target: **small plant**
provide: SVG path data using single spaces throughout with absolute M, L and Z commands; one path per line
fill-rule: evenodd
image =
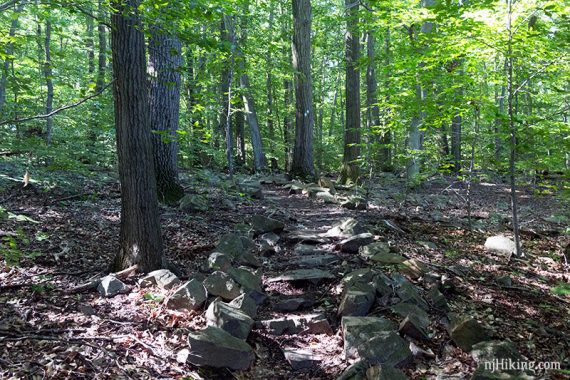
M 148 301 L 160 302 L 165 297 L 162 295 L 158 295 L 147 292 L 143 296 L 144 299 Z
M 552 293 L 562 296 L 570 295 L 570 285 L 569 283 L 565 283 L 559 282 L 558 285 L 552 288 L 551 289 Z

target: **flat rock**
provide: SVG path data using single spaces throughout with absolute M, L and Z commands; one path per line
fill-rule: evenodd
M 279 276 L 268 278 L 267 283 L 283 281 L 287 282 L 296 281 L 309 281 L 313 283 L 317 283 L 323 280 L 328 279 L 334 279 L 335 277 L 331 272 L 323 270 L 317 269 L 300 269 L 289 271 L 284 273 Z
M 515 369 L 509 369 L 509 362 L 523 362 L 525 359 L 518 351 L 515 345 L 509 341 L 485 341 L 473 345 L 471 354 L 478 365 L 472 379 L 480 380 L 487 379 L 530 379 L 534 378 L 523 372 Z M 495 363 L 504 367 L 499 367 L 492 371 L 492 368 L 485 368 L 485 363 Z
M 237 185 L 239 191 L 250 197 L 254 199 L 258 199 L 260 200 L 264 198 L 264 197 L 261 186 L 259 182 L 242 182 Z
M 296 243 L 301 242 L 311 244 L 319 244 L 328 242 L 327 236 L 325 236 L 318 231 L 308 230 L 300 229 L 302 230 L 296 230 L 290 233 L 286 236 L 286 240 Z
M 226 271 L 234 281 L 240 285 L 244 291 L 253 290 L 261 291 L 261 285 L 262 281 L 261 277 L 253 273 L 249 270 L 244 268 L 230 268 Z
M 384 364 L 388 366 L 397 366 L 406 364 L 412 360 L 412 355 L 408 342 L 399 336 L 393 329 L 393 324 L 383 318 L 361 317 L 343 317 L 341 322 L 344 338 L 344 347 L 346 359 L 362 359 L 372 364 Z
M 267 320 L 264 320 L 257 322 L 257 326 L 266 330 L 270 334 L 274 335 L 293 334 L 307 333 L 316 334 L 332 334 L 332 329 L 325 316 L 321 312 L 316 314 L 298 315 L 294 315 L 286 317 Z
M 314 300 L 306 298 L 300 297 L 296 297 L 294 298 L 290 298 L 278 301 L 273 305 L 273 309 L 277 311 L 284 312 L 295 311 L 304 308 L 308 308 L 314 305 Z
M 389 252 L 389 248 L 386 243 L 380 242 L 376 242 L 363 247 L 359 251 L 361 255 L 376 264 L 383 265 L 397 265 L 402 263 L 406 261 L 406 258 L 398 254 Z
M 219 299 L 217 299 L 211 303 L 206 312 L 207 325 L 219 327 L 230 334 L 240 339 L 246 339 L 252 329 L 254 322 L 252 318 L 238 309 L 235 308 L 230 305 L 223 302 Z
M 315 366 L 322 361 L 322 357 L 319 356 L 308 350 L 301 349 L 295 348 L 286 348 L 282 350 L 284 355 L 287 361 L 291 366 L 293 370 L 307 369 Z
M 260 267 L 262 264 L 261 260 L 254 254 L 250 252 L 243 252 L 243 253 L 236 257 L 235 260 L 239 265 L 250 266 L 248 267 L 256 268 Z
M 364 233 L 355 235 L 343 240 L 339 243 L 341 251 L 351 253 L 357 253 L 360 247 L 370 244 L 374 241 L 374 236 L 370 233 Z
M 219 271 L 215 271 L 206 278 L 203 282 L 203 284 L 210 295 L 219 296 L 226 300 L 232 300 L 240 295 L 241 291 L 239 285 L 227 274 L 223 272 Z
M 304 268 L 312 268 L 319 267 L 328 266 L 335 263 L 339 261 L 339 259 L 337 256 L 328 254 L 323 254 L 319 255 L 308 255 L 297 258 L 288 259 L 287 264 L 292 265 L 298 266 Z
M 297 255 L 308 256 L 312 256 L 317 255 L 326 254 L 327 250 L 317 248 L 317 246 L 309 244 L 297 244 L 294 249 L 294 253 Z
M 415 259 L 410 259 L 403 262 L 400 267 L 400 272 L 415 280 L 421 277 L 429 271 L 429 269 L 426 264 L 419 260 Z
M 456 345 L 465 351 L 469 352 L 475 344 L 485 341 L 491 340 L 491 335 L 488 330 L 473 318 L 466 318 L 453 321 L 449 328 L 449 332 L 452 340 L 454 341 Z
M 316 199 L 321 200 L 326 204 L 334 204 L 338 203 L 338 202 L 335 196 L 328 191 L 322 191 L 315 194 Z
M 142 288 L 153 286 L 157 286 L 163 289 L 171 289 L 175 287 L 180 285 L 181 282 L 177 276 L 167 269 L 161 269 L 150 272 L 142 278 L 139 282 L 139 286 Z
M 233 300 L 228 304 L 232 307 L 239 310 L 247 315 L 252 318 L 257 318 L 257 304 L 253 298 L 248 294 L 243 294 Z
M 366 210 L 367 206 L 367 202 L 363 197 L 357 196 L 350 196 L 349 199 L 341 203 L 341 207 L 351 210 Z
M 281 232 L 284 228 L 284 223 L 280 221 L 261 215 L 253 215 L 251 218 L 251 224 L 255 233 L 260 234 L 264 234 L 268 232 Z
M 424 310 L 413 304 L 407 303 L 399 303 L 392 306 L 391 311 L 398 315 L 402 318 L 406 318 L 410 315 L 415 315 L 429 323 L 429 317 L 428 313 Z
M 211 269 L 225 271 L 231 267 L 232 261 L 230 256 L 226 254 L 219 252 L 214 252 L 209 255 L 208 260 L 208 267 Z
M 104 277 L 103 277 L 98 285 L 97 289 L 101 296 L 106 297 L 112 297 L 117 295 L 123 293 L 127 292 L 129 288 L 121 281 L 114 276 L 109 275 Z
M 410 314 L 399 324 L 399 332 L 404 335 L 411 337 L 418 340 L 429 340 L 428 328 L 429 324 L 429 320 L 423 318 L 416 314 Z
M 166 300 L 166 307 L 175 310 L 184 310 L 191 311 L 199 309 L 207 299 L 207 291 L 203 284 L 200 281 L 192 279 L 181 286 Z
M 510 255 L 515 253 L 516 249 L 515 244 L 513 240 L 507 237 L 500 235 L 496 235 L 498 236 L 493 236 L 486 239 L 485 245 L 485 249 L 489 251 L 504 255 Z
M 325 236 L 337 238 L 344 238 L 369 232 L 364 223 L 360 222 L 353 218 L 348 218 L 340 221 L 332 226 L 325 234 Z
M 208 326 L 205 330 L 188 333 L 188 339 L 189 351 L 187 361 L 192 364 L 199 366 L 209 366 L 219 368 L 229 368 L 235 370 L 243 370 L 247 369 L 253 364 L 255 357 L 253 350 L 245 341 L 235 337 L 220 328 L 212 326 Z
M 345 370 L 337 380 L 407 380 L 408 378 L 401 370 L 385 365 L 370 365 L 367 361 L 359 360 L 347 368 Z
M 427 295 L 429 300 L 434 308 L 441 311 L 446 311 L 450 310 L 448 305 L 447 300 L 444 295 L 440 292 L 436 286 L 434 286 L 428 291 Z

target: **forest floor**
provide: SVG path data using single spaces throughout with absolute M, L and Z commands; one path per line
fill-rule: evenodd
M 323 312 L 332 328 L 332 334 L 296 334 L 275 336 L 255 327 L 247 339 L 257 355 L 252 369 L 241 371 L 205 369 L 177 361 L 177 353 L 186 347 L 187 332 L 205 327 L 204 311 L 187 314 L 167 310 L 161 302 L 160 290 L 137 287 L 138 274 L 124 279 L 131 291 L 111 298 L 103 298 L 96 291 L 72 292 L 73 287 L 104 275 L 119 245 L 120 195 L 116 179 L 70 177 L 57 187 L 40 180 L 25 188 L 4 176 L 0 182 L 0 204 L 12 217 L 0 219 L 0 237 L 13 255 L 25 255 L 15 267 L 0 259 L 0 378 L 165 379 L 169 378 L 208 379 L 336 379 L 348 365 L 343 354 L 343 341 L 337 309 L 340 301 L 337 286 L 344 274 L 370 265 L 356 254 L 340 252 L 337 239 L 321 241 L 319 248 L 339 258 L 325 268 L 336 276 L 319 284 L 271 282 L 267 279 L 291 268 L 296 240 L 291 238 L 298 230 L 325 232 L 344 218 L 351 217 L 368 225 L 378 241 L 386 242 L 395 253 L 427 263 L 431 270 L 446 275 L 451 286 L 445 295 L 453 313 L 472 316 L 490 327 L 496 339 L 513 341 L 521 354 L 532 361 L 558 361 L 567 370 L 570 366 L 570 295 L 556 295 L 551 289 L 570 281 L 569 269 L 563 253 L 570 240 L 567 230 L 570 210 L 556 195 L 556 188 L 531 185 L 520 188 L 520 215 L 525 259 L 510 259 L 484 250 L 485 238 L 501 233 L 510 236 L 508 187 L 502 183 L 480 181 L 471 187 L 472 223 L 469 227 L 466 209 L 466 189 L 451 177 L 437 176 L 410 191 L 402 179 L 386 174 L 367 184 L 365 194 L 369 207 L 365 210 L 350 210 L 300 194 L 290 194 L 287 188 L 273 184 L 263 185 L 264 199 L 257 200 L 224 190 L 224 180 L 214 173 L 203 172 L 200 176 L 183 175 L 188 192 L 205 194 L 210 204 L 209 211 L 189 213 L 174 207 L 162 207 L 161 218 L 166 256 L 188 274 L 207 271 L 207 260 L 218 239 L 255 214 L 263 214 L 286 223 L 277 248 L 262 255 L 263 288 L 271 301 L 260 307 L 259 318 L 283 317 L 271 305 L 286 296 L 302 294 L 315 302 L 307 312 Z M 472 356 L 455 346 L 446 330 L 445 315 L 431 312 L 428 340 L 415 342 L 424 352 L 403 371 L 412 379 L 465 379 L 475 371 Z M 283 347 L 309 348 L 321 359 L 314 368 L 293 371 L 282 352 Z M 370 314 L 395 319 L 386 307 L 377 303 Z M 538 378 L 565 379 L 561 372 L 537 373 Z M 235 206 L 221 208 L 228 198 Z M 398 269 L 386 268 L 388 274 Z

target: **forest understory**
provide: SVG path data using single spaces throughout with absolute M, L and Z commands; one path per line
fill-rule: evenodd
M 198 310 L 190 313 L 169 310 L 163 301 L 173 290 L 139 287 L 140 274 L 122 278 L 128 287 L 124 293 L 106 299 L 93 289 L 82 291 L 75 287 L 105 275 L 118 247 L 120 215 L 120 189 L 114 176 L 89 179 L 68 175 L 69 186 L 46 187 L 46 182 L 33 181 L 26 187 L 4 178 L 0 202 L 6 210 L 20 218 L 3 218 L 0 222 L 0 236 L 14 238 L 15 248 L 38 256 L 22 258 L 19 265 L 8 266 L 5 260 L 0 263 L 0 378 L 147 379 L 336 379 L 349 365 L 343 352 L 343 338 L 338 311 L 340 301 L 339 284 L 345 274 L 371 267 L 395 278 L 401 270 L 423 296 L 429 289 L 428 278 L 440 277 L 449 313 L 430 308 L 427 340 L 404 337 L 417 347 L 413 360 L 401 369 L 411 379 L 470 379 L 477 365 L 471 355 L 454 344 L 447 329 L 450 315 L 471 316 L 485 326 L 496 341 L 512 341 L 522 356 L 537 362 L 560 362 L 563 370 L 570 368 L 569 295 L 557 295 L 552 289 L 570 280 L 564 250 L 570 241 L 563 229 L 569 211 L 551 190 L 558 180 L 520 187 L 521 232 L 525 258 L 512 258 L 487 251 L 483 246 L 488 237 L 499 234 L 510 236 L 508 185 L 485 180 L 471 184 L 471 227 L 466 214 L 466 185 L 452 177 L 436 175 L 411 191 L 403 179 L 390 174 L 379 176 L 362 187 L 360 195 L 369 206 L 363 210 L 350 210 L 334 203 L 325 203 L 296 183 L 300 190 L 295 191 L 278 176 L 246 179 L 262 182 L 263 199 L 253 199 L 223 184 L 229 183 L 221 174 L 205 171 L 182 175 L 186 193 L 202 197 L 206 204 L 202 211 L 186 211 L 176 207 L 160 206 L 166 257 L 183 272 L 181 279 L 205 277 L 210 271 L 207 260 L 223 235 L 240 229 L 257 213 L 285 223 L 277 241 L 254 235 L 254 254 L 259 258 L 263 292 L 269 297 L 259 308 L 256 320 L 319 313 L 325 314 L 330 330 L 276 335 L 256 324 L 246 340 L 256 353 L 252 368 L 244 371 L 198 367 L 185 363 L 180 354 L 187 346 L 188 333 L 206 327 L 205 311 L 213 296 Z M 357 252 L 346 252 L 337 237 L 318 239 L 348 217 L 367 227 L 376 242 L 386 243 L 391 253 L 423 262 L 428 268 L 419 277 L 396 266 L 373 263 Z M 324 268 L 334 276 L 316 283 L 309 281 L 274 281 L 275 276 L 297 269 L 300 234 L 320 236 L 304 241 L 329 258 Z M 283 348 L 310 350 L 315 359 L 308 367 L 294 370 L 283 354 Z M 368 314 L 399 322 L 400 318 L 390 309 L 390 301 L 377 299 Z M 294 296 L 311 301 L 307 308 L 290 312 L 276 311 L 275 304 Z M 560 371 L 536 372 L 534 378 L 564 379 L 567 375 Z M 352 197 L 357 189 L 336 190 L 336 197 Z

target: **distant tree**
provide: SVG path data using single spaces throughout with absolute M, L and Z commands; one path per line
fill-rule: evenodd
M 115 76 L 114 89 L 115 117 L 119 175 L 121 186 L 121 216 L 119 250 L 111 266 L 111 270 L 117 271 L 136 264 L 143 273 L 163 267 L 162 244 L 155 176 L 152 155 L 152 147 L 148 95 L 145 48 L 145 41 L 138 12 L 139 0 L 122 0 L 113 2 L 114 11 L 111 18 L 113 71 Z

